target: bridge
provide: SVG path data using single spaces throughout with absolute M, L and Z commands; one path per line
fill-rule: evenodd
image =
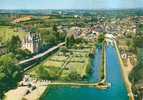
M 49 49 L 42 53 L 40 53 L 34 56 L 33 57 L 19 62 L 19 63 L 17 64 L 22 66 L 23 64 L 25 68 L 29 66 L 32 66 L 35 62 L 38 63 L 39 61 L 40 60 L 45 57 L 49 54 L 55 50 L 56 50 L 60 47 L 65 44 L 65 42 L 61 42 L 63 43 L 60 43 L 57 45 Z
M 115 37 L 111 34 L 105 34 L 105 40 L 107 44 L 108 45 L 112 45 L 113 47 L 114 43 L 113 41 L 115 40 Z

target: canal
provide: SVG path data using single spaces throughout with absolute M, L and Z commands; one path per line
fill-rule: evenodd
M 110 46 L 106 48 L 107 58 L 107 82 L 111 83 L 111 88 L 104 90 L 100 90 L 93 88 L 87 88 L 83 87 L 79 88 L 67 87 L 63 87 L 49 88 L 47 94 L 42 97 L 42 100 L 129 100 L 129 97 L 127 95 L 127 90 L 124 83 L 122 75 L 121 68 L 116 51 L 114 47 Z M 89 77 L 89 82 L 95 82 L 99 81 L 99 66 L 101 62 L 101 51 L 99 48 L 96 52 L 96 55 L 93 61 L 93 72 L 90 78 Z

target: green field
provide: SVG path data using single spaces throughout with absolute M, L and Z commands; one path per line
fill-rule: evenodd
M 15 28 L 11 28 L 10 26 L 0 26 L 0 38 L 1 42 L 5 42 L 11 39 L 13 37 L 11 36 L 17 35 L 22 39 L 26 34 L 26 33 L 19 30 Z

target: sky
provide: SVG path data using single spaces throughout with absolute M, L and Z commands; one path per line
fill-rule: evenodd
M 143 0 L 0 0 L 0 9 L 126 9 L 130 8 L 128 9 L 137 8 L 143 8 Z

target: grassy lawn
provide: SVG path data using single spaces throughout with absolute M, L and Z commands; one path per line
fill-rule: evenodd
M 11 39 L 12 36 L 17 35 L 22 39 L 26 34 L 27 33 L 20 31 L 22 32 L 17 31 L 14 27 L 13 29 L 8 26 L 0 26 L 0 39 L 2 42 L 9 41 L 7 40 Z

